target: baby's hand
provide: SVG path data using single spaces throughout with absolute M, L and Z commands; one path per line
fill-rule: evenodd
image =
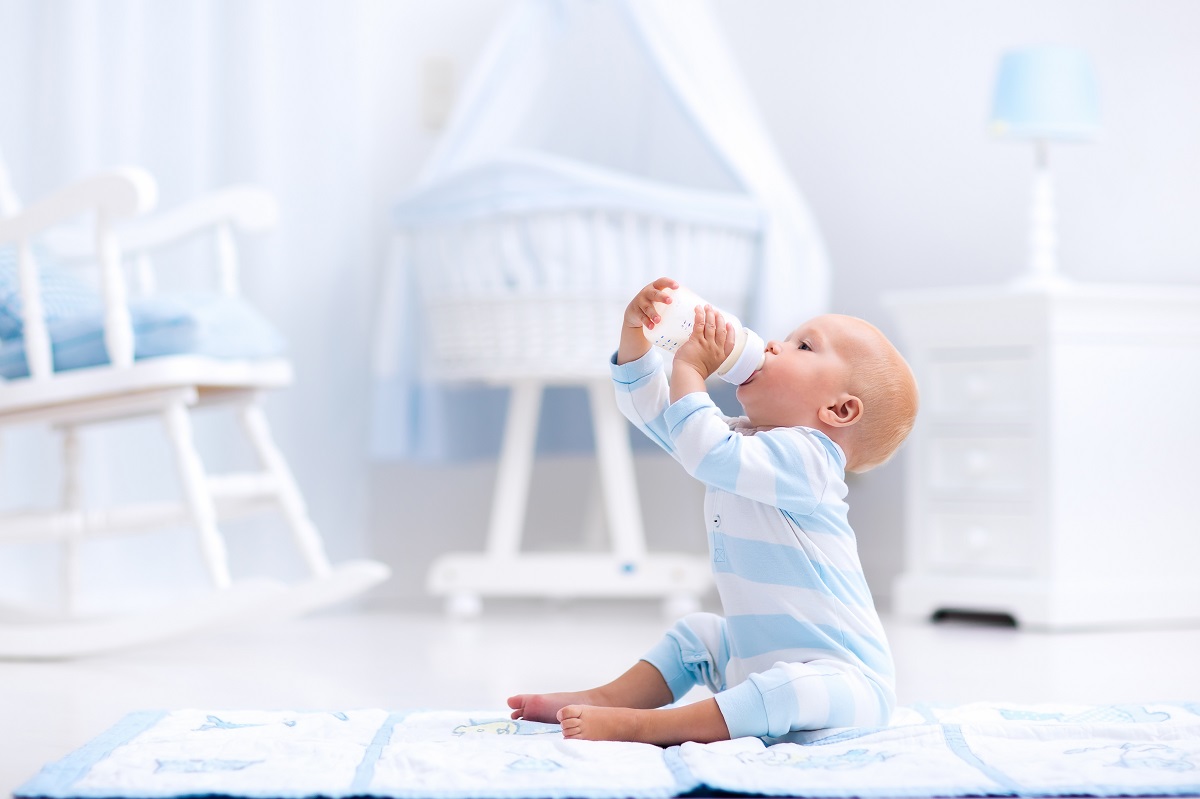
M 735 337 L 732 324 L 726 322 L 722 314 L 710 305 L 696 307 L 694 326 L 690 338 L 675 352 L 674 361 L 675 365 L 685 364 L 691 366 L 702 378 L 707 379 L 724 361 L 733 348 L 735 341 Z
M 660 277 L 639 291 L 629 304 L 625 312 L 624 322 L 627 327 L 638 328 L 645 326 L 650 329 L 661 320 L 654 307 L 655 303 L 671 303 L 671 298 L 662 290 L 668 288 L 675 289 L 679 288 L 679 284 L 671 278 Z

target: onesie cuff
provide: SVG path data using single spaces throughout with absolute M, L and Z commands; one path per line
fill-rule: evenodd
M 617 364 L 617 352 L 613 353 L 610 359 L 610 367 L 613 379 L 616 383 L 629 384 L 636 383 L 654 374 L 662 368 L 662 358 L 657 349 L 652 347 L 642 357 L 624 364 Z
M 746 681 L 728 690 L 716 694 L 715 699 L 723 716 L 731 739 L 743 737 L 759 737 L 769 734 L 769 719 L 763 696 L 751 679 Z
M 663 415 L 663 421 L 672 440 L 676 438 L 679 430 L 690 416 L 694 413 L 705 410 L 717 410 L 716 406 L 711 397 L 706 391 L 698 391 L 686 395 L 668 406 Z
M 678 643 L 672 636 L 664 636 L 653 649 L 641 658 L 659 671 L 671 692 L 674 701 L 678 701 L 692 688 L 695 683 L 693 676 L 684 668 L 682 652 Z

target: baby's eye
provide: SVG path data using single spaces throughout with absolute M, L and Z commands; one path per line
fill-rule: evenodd
M 811 351 L 811 347 L 807 341 L 802 341 L 798 344 L 800 350 Z

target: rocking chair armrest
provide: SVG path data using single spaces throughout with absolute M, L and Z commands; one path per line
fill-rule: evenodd
M 268 229 L 276 223 L 278 216 L 277 203 L 271 193 L 257 186 L 243 185 L 223 188 L 200 196 L 169 210 L 134 219 L 122 225 L 116 231 L 124 257 L 146 253 L 165 246 L 169 246 L 194 236 L 209 233 L 225 224 L 246 232 Z M 94 240 L 87 226 L 56 230 L 47 237 L 46 243 L 56 256 L 62 259 L 89 259 L 95 256 Z
M 113 230 L 122 258 L 136 264 L 136 284 L 144 293 L 151 293 L 156 282 L 151 253 L 201 235 L 211 236 L 216 244 L 215 273 L 221 291 L 231 296 L 239 293 L 239 261 L 233 230 L 252 232 L 271 228 L 278 219 L 278 205 L 273 195 L 263 188 L 251 185 L 236 185 L 210 192 L 167 211 L 130 220 Z M 46 243 L 60 259 L 90 259 L 96 255 L 94 238 L 87 228 L 56 230 L 46 237 Z
M 274 225 L 278 217 L 278 207 L 274 196 L 264 189 L 250 185 L 229 187 L 206 194 L 164 213 L 131 222 L 121 227 L 118 237 L 124 252 L 137 263 L 143 289 L 152 286 L 154 281 L 149 254 L 152 250 L 203 234 L 212 235 L 215 245 L 214 271 L 221 293 L 231 296 L 240 294 L 239 258 L 233 230 L 254 231 L 266 229 Z
M 143 213 L 154 207 L 157 197 L 157 186 L 151 174 L 137 168 L 128 167 L 113 169 L 79 181 L 59 190 L 8 218 L 0 219 L 0 244 L 15 243 L 28 240 L 41 232 L 87 212 L 94 211 L 103 219 L 106 227 L 117 220 Z M 94 253 L 95 239 L 91 243 Z
M 171 209 L 151 216 L 141 217 L 121 226 L 118 234 L 123 251 L 129 254 L 142 253 L 173 244 L 190 237 L 211 232 L 225 225 L 248 232 L 270 229 L 278 220 L 278 205 L 272 193 L 260 187 L 252 185 L 238 185 L 212 191 Z

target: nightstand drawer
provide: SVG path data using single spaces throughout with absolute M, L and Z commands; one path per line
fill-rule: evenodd
M 938 512 L 930 514 L 927 519 L 930 526 L 927 555 L 930 567 L 936 570 L 975 574 L 1032 574 L 1034 570 L 1034 548 L 1036 520 L 1026 514 L 969 513 Z
M 994 438 L 934 437 L 929 440 L 925 476 L 928 489 L 934 497 L 957 499 L 1028 499 L 1031 494 L 1033 473 L 1038 462 L 1032 439 L 1020 437 Z
M 927 390 L 929 411 L 934 414 L 981 419 L 1023 420 L 1031 413 L 1033 398 L 1033 372 L 1031 359 L 1021 357 L 986 359 L 977 358 L 963 360 L 951 358 L 934 360 L 930 365 Z

